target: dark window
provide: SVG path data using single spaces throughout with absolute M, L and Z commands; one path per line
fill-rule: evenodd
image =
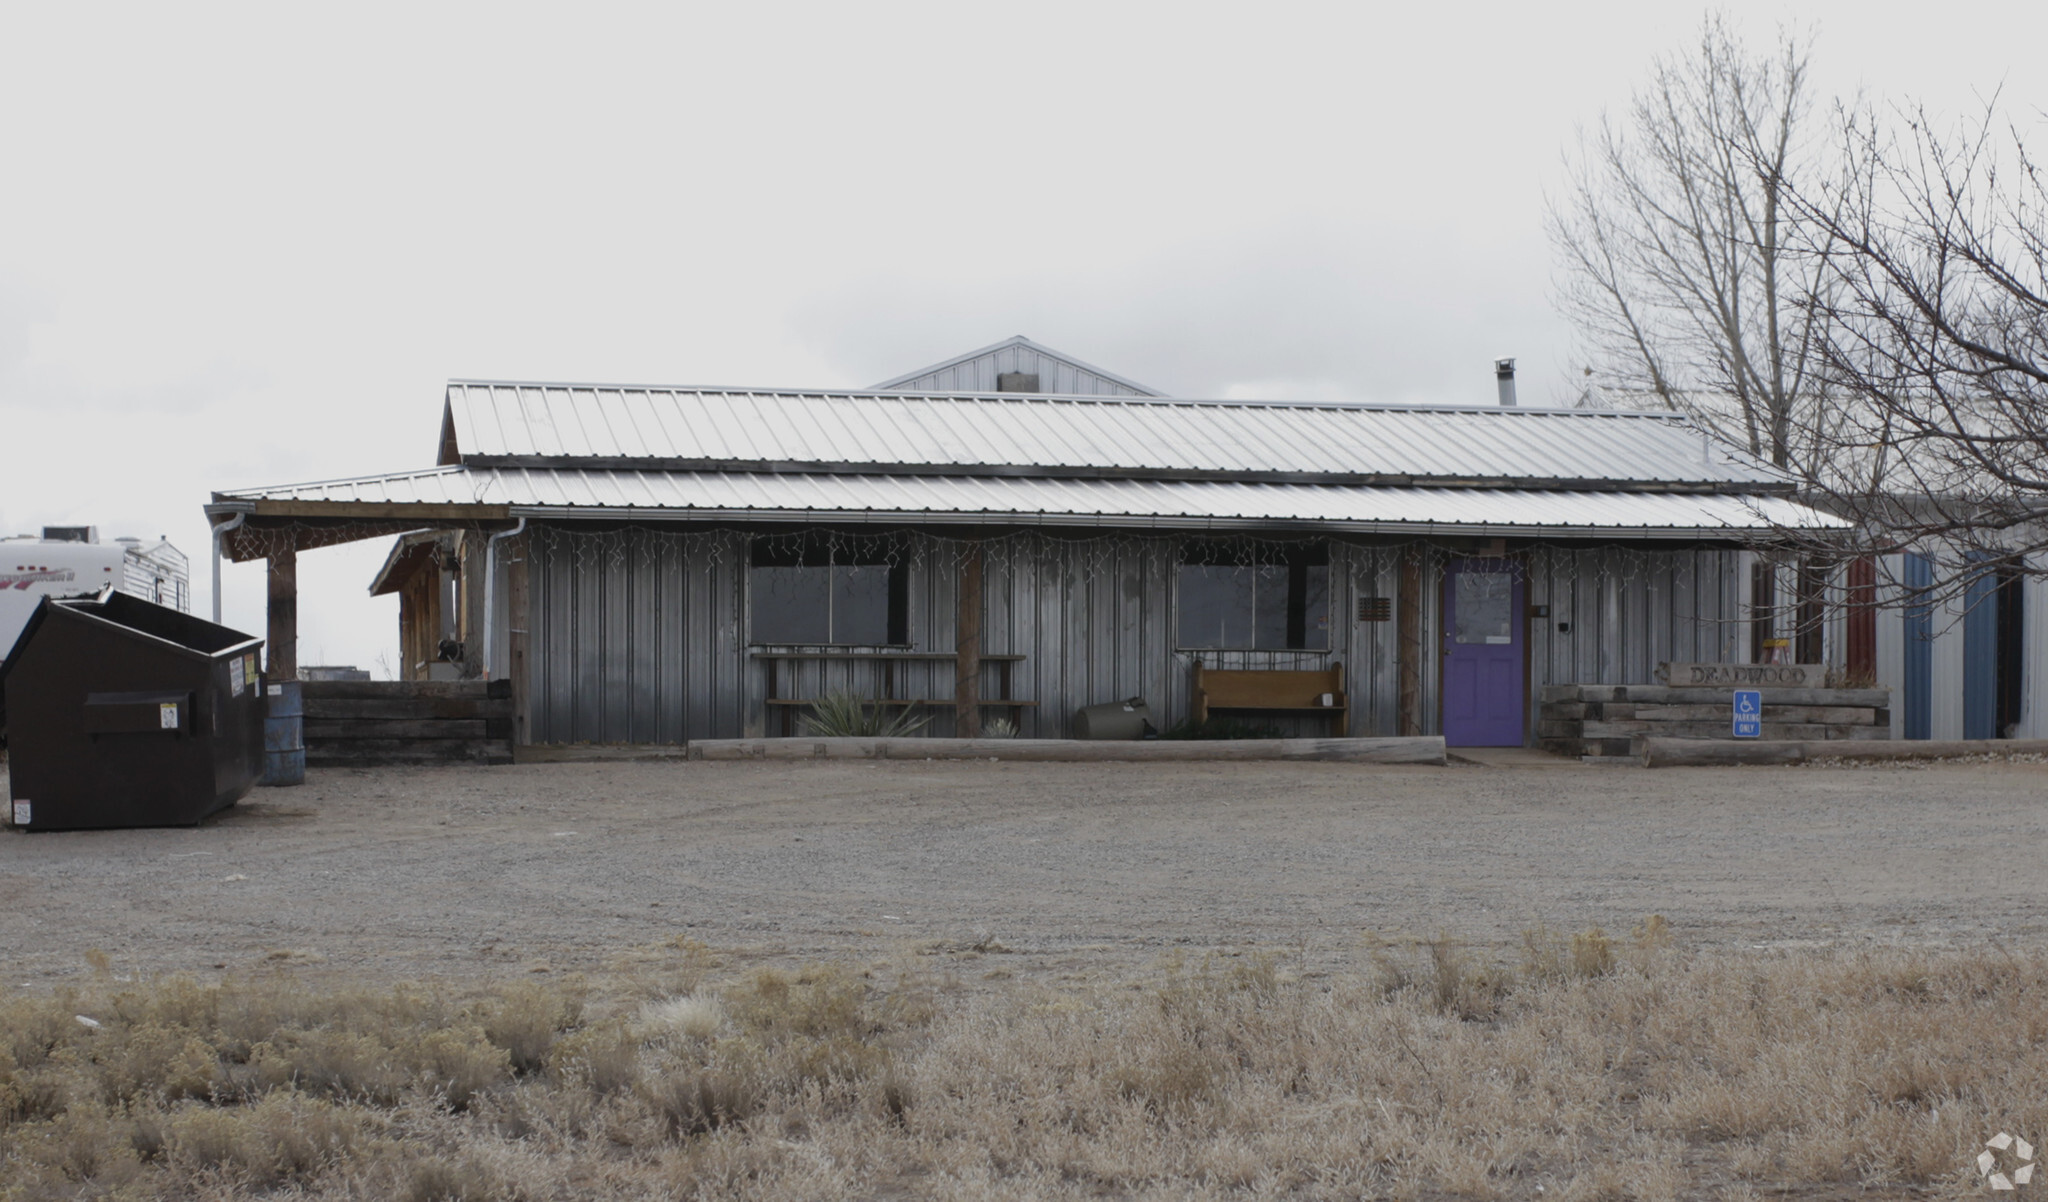
M 2024 577 L 2017 567 L 1999 567 L 1996 579 L 1996 737 L 2005 738 L 2015 737 L 2014 727 L 2021 721 L 2024 702 L 2025 627 L 2024 602 Z
M 759 644 L 903 645 L 907 643 L 907 581 L 897 548 L 884 538 L 825 539 L 793 536 L 756 539 L 752 548 L 750 641 Z
M 1324 545 L 1272 546 L 1221 541 L 1190 543 L 1185 550 L 1179 572 L 1178 611 L 1178 646 L 1191 649 L 1327 649 L 1329 645 L 1329 575 L 1327 549 Z

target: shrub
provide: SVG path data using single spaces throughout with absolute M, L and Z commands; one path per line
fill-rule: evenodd
M 522 1074 L 533 1072 L 542 1066 L 558 1035 L 576 1025 L 581 1016 L 582 1000 L 563 990 L 526 982 L 482 1007 L 484 1032 L 490 1042 L 509 1052 L 512 1068 Z
M 888 706 L 844 692 L 830 692 L 820 696 L 811 704 L 811 711 L 801 719 L 800 730 L 804 735 L 822 737 L 893 738 L 913 736 L 929 724 L 929 717 L 914 714 L 909 706 Z
M 451 1108 L 458 1111 L 466 1109 L 475 1095 L 505 1081 L 511 1075 L 512 1057 L 510 1052 L 488 1040 L 482 1030 L 474 1026 L 444 1028 L 427 1033 L 419 1042 L 416 1055 L 427 1087 L 440 1093 Z
M 692 995 L 650 1003 L 642 1008 L 637 1024 L 644 1040 L 659 1042 L 678 1036 L 694 1040 L 704 1040 L 714 1035 L 726 1022 L 725 1008 L 716 997 Z
M 1604 976 L 1613 970 L 1615 961 L 1613 942 L 1597 925 L 1573 937 L 1571 945 L 1571 959 L 1573 971 L 1577 976 L 1589 979 Z
M 641 1096 L 663 1124 L 668 1136 L 678 1139 L 703 1134 L 730 1123 L 740 1122 L 754 1115 L 762 1105 L 761 1091 L 743 1076 L 728 1069 L 675 1070 L 642 1084 Z
M 560 1084 L 589 1091 L 602 1098 L 627 1088 L 634 1081 L 639 1057 L 639 1041 L 625 1023 L 615 1020 L 585 1027 L 561 1036 L 549 1052 L 548 1072 Z

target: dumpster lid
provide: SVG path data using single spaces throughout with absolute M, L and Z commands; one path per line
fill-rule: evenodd
M 4 662 L 0 662 L 0 681 L 4 681 L 15 660 L 15 654 L 53 614 L 115 628 L 128 636 L 148 639 L 189 657 L 214 660 L 262 646 L 263 640 L 183 612 L 119 592 L 110 585 L 95 596 L 65 598 L 45 596 L 25 624 Z

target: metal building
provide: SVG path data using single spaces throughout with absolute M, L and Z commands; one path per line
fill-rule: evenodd
M 1744 661 L 1756 653 L 1750 595 L 1758 552 L 1778 531 L 1832 529 L 1842 523 L 1796 503 L 1781 475 L 1671 413 L 1172 399 L 1018 338 L 863 391 L 784 391 L 451 381 L 444 397 L 438 467 L 337 481 L 220 492 L 208 507 L 231 557 L 271 559 L 275 613 L 288 616 L 297 553 L 348 539 L 407 534 L 378 586 L 399 588 L 402 564 L 429 562 L 458 576 L 461 642 L 464 672 L 511 679 L 520 743 L 654 743 L 783 732 L 806 702 L 831 689 L 925 706 L 934 735 L 970 731 L 990 717 L 1014 721 L 1021 736 L 1065 736 L 1078 707 L 1140 695 L 1169 723 L 1187 715 L 1190 667 L 1344 668 L 1352 734 L 1444 733 L 1454 744 L 1527 742 L 1543 684 L 1649 682 L 1659 661 Z M 288 658 L 294 631 L 272 627 L 271 646 Z M 1839 660 L 1844 640 L 1831 636 L 1815 651 Z

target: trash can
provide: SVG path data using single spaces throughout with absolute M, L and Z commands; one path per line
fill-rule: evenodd
M 265 688 L 266 712 L 264 728 L 264 763 L 261 784 L 268 786 L 296 786 L 304 783 L 306 760 L 303 738 L 303 706 L 301 681 L 272 681 Z
M 93 598 L 43 598 L 0 671 L 0 688 L 9 718 L 11 825 L 36 830 L 195 824 L 246 795 L 257 780 L 263 758 L 263 691 L 257 669 L 262 640 L 111 589 Z
M 1085 740 L 1133 740 L 1142 738 L 1152 729 L 1149 719 L 1149 709 L 1143 697 L 1133 697 L 1123 701 L 1090 706 L 1077 711 L 1074 722 L 1074 737 Z

